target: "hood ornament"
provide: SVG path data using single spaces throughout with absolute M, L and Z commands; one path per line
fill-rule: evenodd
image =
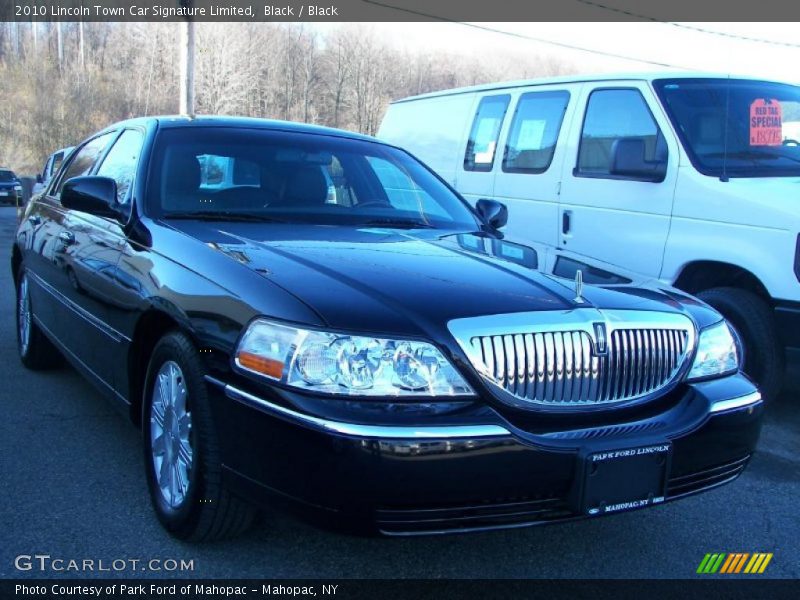
M 575 295 L 574 302 L 577 304 L 581 304 L 586 303 L 582 296 L 583 292 L 583 279 L 582 272 L 579 268 L 576 272 L 575 281 Z

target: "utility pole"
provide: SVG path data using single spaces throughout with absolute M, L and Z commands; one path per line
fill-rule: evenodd
M 63 69 L 64 55 L 63 45 L 62 26 L 62 22 L 58 21 L 56 24 L 57 48 L 58 60 L 59 71 L 61 72 Z
M 84 35 L 84 25 L 83 21 L 78 21 L 79 31 L 79 53 L 80 69 L 83 71 L 85 68 L 85 58 Z
M 195 23 L 188 15 L 180 26 L 180 38 L 179 45 L 180 61 L 180 113 L 191 117 L 195 115 L 194 73 L 195 35 Z M 179 0 L 179 6 L 186 8 L 191 8 L 192 0 Z

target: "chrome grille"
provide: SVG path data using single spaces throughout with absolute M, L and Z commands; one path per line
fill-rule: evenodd
M 688 318 L 679 315 L 622 311 L 610 316 L 590 308 L 550 317 L 549 322 L 537 327 L 536 320 L 542 320 L 542 314 L 530 313 L 532 322 L 526 327 L 520 324 L 483 334 L 484 327 L 470 327 L 468 318 L 456 323 L 454 332 L 476 368 L 490 381 L 511 394 L 521 404 L 535 404 L 561 407 L 615 403 L 647 396 L 665 387 L 676 378 L 694 342 L 694 329 Z M 598 331 L 604 332 L 598 341 Z

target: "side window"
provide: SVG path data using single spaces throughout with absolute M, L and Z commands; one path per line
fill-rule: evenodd
M 117 201 L 121 204 L 127 204 L 130 198 L 129 191 L 133 181 L 144 139 L 142 132 L 135 130 L 125 130 L 106 156 L 97 172 L 99 176 L 109 177 L 115 180 L 117 185 Z
M 502 168 L 504 172 L 521 173 L 543 173 L 548 169 L 551 163 L 570 95 L 564 91 L 526 93 L 520 97 L 511 126 L 505 150 Z
M 589 99 L 583 124 L 576 175 L 601 176 L 610 175 L 612 170 L 614 144 L 619 140 L 633 140 L 642 143 L 645 161 L 657 161 L 666 151 L 663 137 L 641 93 L 633 89 L 607 89 L 592 92 Z
M 83 176 L 89 174 L 103 153 L 108 144 L 116 134 L 116 132 L 111 132 L 106 134 L 99 136 L 91 140 L 78 150 L 62 174 L 53 192 L 53 196 L 60 197 L 61 190 L 65 182 L 74 177 Z
M 52 163 L 48 173 L 48 177 L 54 176 L 58 171 L 65 157 L 65 152 L 59 152 L 52 157 Z
M 230 161 L 229 157 L 225 157 L 212 155 L 200 155 L 197 158 L 201 168 L 201 187 L 206 188 L 211 188 L 223 186 L 225 181 L 225 177 Z
M 261 173 L 258 164 L 238 157 L 204 154 L 196 156 L 200 167 L 200 187 L 206 191 L 218 191 L 230 188 L 244 186 L 257 188 L 261 186 Z
M 480 102 L 472 126 L 464 159 L 464 169 L 468 171 L 491 171 L 493 164 L 499 135 L 510 99 L 509 95 L 484 97 Z

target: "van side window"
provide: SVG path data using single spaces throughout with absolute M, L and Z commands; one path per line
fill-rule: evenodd
M 584 120 L 575 175 L 620 178 L 612 175 L 613 154 L 616 141 L 621 140 L 630 140 L 639 142 L 643 146 L 644 160 L 653 163 L 666 159 L 666 143 L 641 93 L 634 89 L 605 89 L 592 92 L 589 99 Z
M 472 126 L 464 159 L 464 169 L 468 171 L 491 171 L 501 127 L 510 101 L 510 95 L 484 97 L 480 102 Z
M 520 97 L 511 126 L 505 150 L 502 168 L 504 172 L 519 173 L 543 173 L 548 169 L 552 160 L 561 127 L 570 96 L 566 91 L 529 92 Z

